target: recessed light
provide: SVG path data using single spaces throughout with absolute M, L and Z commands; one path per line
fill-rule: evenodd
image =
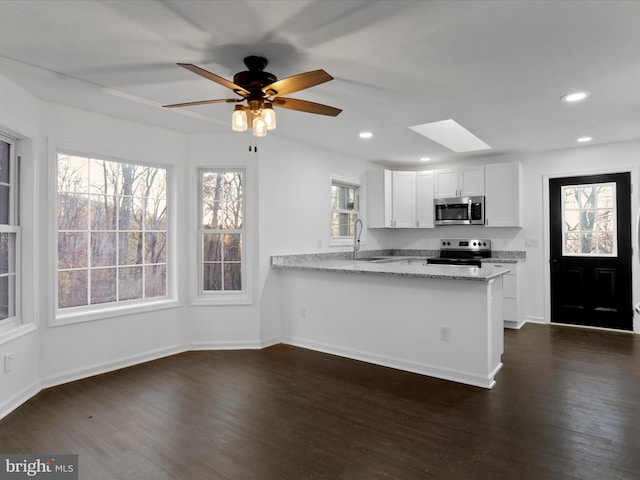
M 567 94 L 561 97 L 561 100 L 565 102 L 570 103 L 578 102 L 583 100 L 589 96 L 589 92 L 576 92 L 568 94 Z
M 581 137 L 576 140 L 577 142 L 582 143 L 586 143 L 592 141 L 592 137 L 584 136 L 586 137 Z
M 420 161 L 425 162 L 426 162 L 430 161 L 430 157 L 422 157 L 421 156 Z
M 364 131 L 366 132 L 361 132 L 359 135 L 360 138 L 367 139 L 372 137 L 374 135 L 370 132 Z

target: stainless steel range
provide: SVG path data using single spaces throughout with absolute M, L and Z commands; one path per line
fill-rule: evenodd
M 491 241 L 487 239 L 442 239 L 440 242 L 440 256 L 427 259 L 427 263 L 432 264 L 470 266 L 482 267 L 481 259 L 491 257 Z

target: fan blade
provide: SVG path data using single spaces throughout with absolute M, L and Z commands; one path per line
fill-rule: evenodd
M 313 102 L 290 98 L 278 97 L 273 100 L 273 105 L 284 108 L 301 111 L 305 112 L 330 116 L 337 116 L 342 110 L 337 108 Z
M 219 103 L 236 103 L 244 100 L 234 99 L 217 99 L 215 100 L 207 100 L 190 102 L 174 104 L 167 105 L 163 105 L 164 108 L 174 108 L 201 105 Z
M 262 88 L 262 90 L 268 98 L 269 97 L 288 94 L 318 85 L 324 83 L 333 79 L 333 77 L 323 70 L 320 69 L 296 75 L 277 81 Z
M 197 66 L 192 64 L 178 63 L 178 65 L 199 75 L 210 80 L 228 88 L 232 90 L 237 94 L 242 96 L 246 96 L 250 94 L 250 92 L 244 88 L 226 79 L 201 68 Z

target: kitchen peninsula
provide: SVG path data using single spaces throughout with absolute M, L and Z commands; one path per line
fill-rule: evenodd
M 488 263 L 479 268 L 441 265 L 426 265 L 424 260 L 410 257 L 352 260 L 343 255 L 319 255 L 272 256 L 271 266 L 277 270 L 282 286 L 283 342 L 289 344 L 426 375 L 491 389 L 495 383 L 494 377 L 501 367 L 501 356 L 503 352 L 502 278 L 510 269 Z

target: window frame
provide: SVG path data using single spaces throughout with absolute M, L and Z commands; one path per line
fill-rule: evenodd
M 250 180 L 247 173 L 247 168 L 238 166 L 209 166 L 197 168 L 197 191 L 196 195 L 197 209 L 196 229 L 197 233 L 197 259 L 198 263 L 196 285 L 196 296 L 192 300 L 192 305 L 246 305 L 251 303 L 251 294 L 249 258 L 250 245 L 249 230 L 250 214 L 247 209 L 249 193 L 249 184 Z M 242 214 L 242 229 L 205 229 L 203 225 L 204 212 L 203 193 L 203 181 L 205 173 L 240 173 L 242 177 L 242 200 L 241 204 Z M 204 237 L 208 234 L 241 234 L 241 253 L 240 257 L 241 279 L 241 290 L 204 290 Z
M 51 250 L 52 293 L 51 302 L 55 314 L 49 322 L 49 326 L 57 326 L 166 309 L 180 306 L 177 296 L 175 264 L 176 260 L 175 223 L 175 177 L 172 166 L 159 161 L 151 161 L 144 158 L 133 160 L 126 158 L 134 155 L 125 155 L 101 152 L 99 149 L 88 146 L 82 147 L 65 143 L 52 141 L 49 150 L 51 161 L 49 185 L 51 185 L 50 208 L 50 230 L 52 234 Z M 135 299 L 62 308 L 58 308 L 58 253 L 57 184 L 57 176 L 58 154 L 74 156 L 166 170 L 166 206 L 167 210 L 166 233 L 166 291 L 164 296 Z
M 336 236 L 332 235 L 332 222 L 334 213 L 354 213 L 354 229 L 355 227 L 355 221 L 360 218 L 360 193 L 361 185 L 356 181 L 336 176 L 332 176 L 330 180 L 329 197 L 329 246 L 338 246 L 353 245 L 353 235 L 343 236 Z M 355 197 L 355 205 L 353 210 L 343 209 L 334 209 L 332 195 L 334 186 L 353 188 Z
M 20 158 L 18 154 L 18 139 L 0 130 L 0 140 L 9 144 L 9 182 L 1 184 L 9 187 L 9 215 L 8 224 L 0 224 L 0 233 L 6 233 L 14 236 L 13 247 L 13 255 L 9 254 L 9 266 L 13 263 L 12 268 L 14 279 L 13 286 L 9 285 L 9 301 L 13 300 L 13 314 L 4 319 L 0 320 L 0 335 L 23 323 L 22 312 L 22 298 L 21 289 L 22 279 L 21 242 L 20 211 L 19 204 L 20 176 L 19 172 L 20 166 Z M 11 276 L 11 272 L 7 271 L 7 277 Z

